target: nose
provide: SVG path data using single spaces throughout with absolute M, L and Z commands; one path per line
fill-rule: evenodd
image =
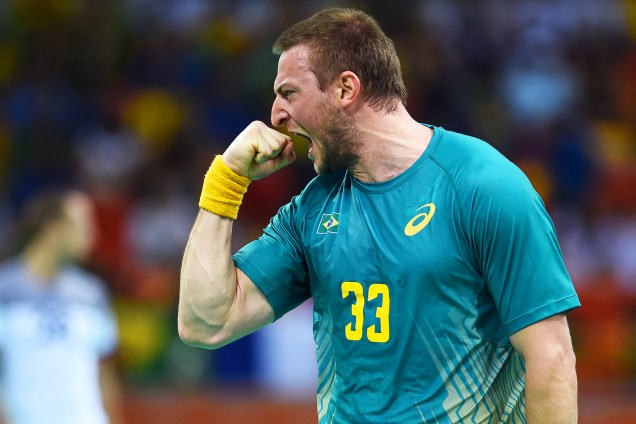
M 286 125 L 290 117 L 286 110 L 282 107 L 280 97 L 277 96 L 273 103 L 272 107 L 271 116 L 271 122 L 274 127 L 278 127 Z

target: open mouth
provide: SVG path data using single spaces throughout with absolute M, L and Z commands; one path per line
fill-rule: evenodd
M 308 142 L 310 145 L 312 142 L 311 138 L 304 134 L 297 132 L 293 132 L 291 133 L 302 138 Z
M 297 132 L 290 132 L 293 134 L 307 141 L 309 149 L 308 150 L 308 156 L 312 161 L 313 159 L 312 153 L 313 147 L 313 143 L 312 139 L 308 136 L 304 134 Z

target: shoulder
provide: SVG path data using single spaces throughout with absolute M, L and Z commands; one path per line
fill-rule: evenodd
M 24 280 L 24 266 L 20 258 L 10 258 L 1 263 L 0 264 L 0 289 L 4 290 L 13 288 L 21 284 L 17 284 L 18 280 Z
M 65 294 L 82 303 L 99 304 L 108 300 L 108 293 L 104 282 L 97 276 L 77 266 L 72 265 L 66 267 L 63 272 L 61 282 Z
M 534 192 L 530 182 L 521 170 L 501 153 L 487 142 L 478 138 L 436 127 L 440 132 L 440 139 L 430 158 L 442 168 L 459 194 L 464 197 L 474 193 L 488 194 L 494 196 L 506 196 L 521 191 L 529 194 Z
M 16 273 L 19 267 L 20 261 L 18 258 L 10 258 L 0 262 L 0 277 L 3 277 L 8 274 L 11 274 Z
M 4 302 L 16 299 L 23 290 L 23 286 L 25 286 L 18 281 L 22 279 L 22 270 L 21 261 L 16 258 L 13 258 L 0 263 L 0 301 Z

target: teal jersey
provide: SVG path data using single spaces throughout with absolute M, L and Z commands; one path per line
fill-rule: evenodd
M 581 305 L 563 263 L 554 228 L 541 199 L 523 173 L 486 142 L 434 126 L 434 136 L 420 159 L 399 176 L 382 183 L 361 183 L 346 172 L 318 176 L 273 218 L 261 237 L 236 253 L 234 260 L 266 296 L 278 318 L 308 298 L 314 299 L 314 333 L 318 366 L 317 400 L 319 423 L 525 423 L 524 389 L 525 371 L 523 360 L 510 344 L 509 335 L 533 323 Z

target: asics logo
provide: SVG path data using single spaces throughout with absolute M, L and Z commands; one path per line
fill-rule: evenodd
M 428 203 L 418 208 L 417 211 L 426 208 L 426 211 L 420 213 L 414 216 L 406 225 L 404 229 L 404 234 L 409 237 L 417 234 L 428 225 L 434 214 L 436 209 L 434 203 Z

